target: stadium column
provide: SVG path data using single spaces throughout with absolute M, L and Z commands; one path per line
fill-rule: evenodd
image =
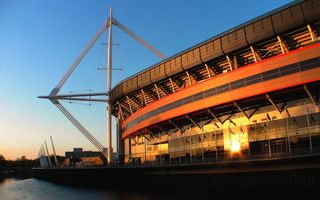
M 313 30 L 312 31 L 312 26 L 311 28 L 310 24 L 308 24 L 307 27 L 310 34 L 310 35 L 312 42 L 316 40 L 317 37 L 316 36 Z
M 312 154 L 313 150 L 312 139 L 310 131 L 310 126 L 309 115 L 309 111 L 308 106 L 306 101 L 305 104 L 307 112 L 307 127 L 309 142 L 310 151 Z

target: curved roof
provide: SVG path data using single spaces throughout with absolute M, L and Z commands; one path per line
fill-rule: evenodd
M 111 91 L 111 103 L 115 103 L 120 98 L 130 93 L 176 74 L 205 62 L 247 46 L 295 28 L 319 18 L 320 14 L 320 1 L 314 0 L 309 0 L 305 1 L 299 0 L 288 4 L 258 17 L 206 40 L 155 64 L 146 69 L 131 76 L 117 84 Z

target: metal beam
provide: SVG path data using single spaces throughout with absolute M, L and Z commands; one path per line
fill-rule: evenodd
M 121 103 L 117 101 L 118 105 L 119 105 L 127 111 L 127 112 L 132 114 L 130 108 L 128 108 L 124 105 Z
M 69 120 L 88 140 L 101 152 L 104 157 L 104 147 L 89 131 L 82 126 L 82 124 L 73 117 L 59 102 L 55 102 L 54 104 Z
M 221 123 L 223 124 L 233 116 L 233 112 Z
M 121 117 L 122 121 L 124 119 L 122 110 L 121 106 L 117 100 L 116 104 L 118 104 L 119 108 L 119 113 Z
M 181 88 L 175 79 L 172 79 L 173 84 L 176 85 L 180 90 Z
M 253 47 L 254 46 L 250 46 L 251 51 L 254 58 L 254 61 L 257 62 L 258 62 L 258 58 L 260 60 L 262 60 L 260 56 L 255 50 Z
M 256 110 L 255 108 L 249 116 L 250 119 L 259 108 L 256 108 Z
M 233 66 L 236 70 L 238 67 L 237 57 L 235 54 L 233 57 Z
M 186 74 L 188 78 L 189 84 L 191 87 L 192 85 L 192 83 L 190 75 L 188 71 L 186 71 Z
M 145 128 L 146 132 L 150 135 L 150 139 L 154 139 L 154 137 L 153 137 L 155 134 L 147 128 Z
M 214 120 L 213 119 L 214 126 L 217 126 L 215 127 L 220 128 Z
M 231 60 L 229 56 L 227 54 L 226 57 L 227 60 L 231 71 L 233 71 L 232 61 Z
M 74 97 L 83 97 L 98 96 L 108 96 L 108 94 L 106 93 L 83 93 L 81 94 L 68 94 L 62 95 L 46 96 L 38 96 L 38 98 L 48 99 L 51 98 L 57 98 L 57 99 L 61 98 Z
M 267 93 L 266 96 L 267 100 L 268 99 L 275 109 L 276 110 L 280 113 L 281 113 L 280 109 L 278 107 L 272 99 Z
M 171 83 L 172 90 L 175 94 L 175 89 L 174 84 L 171 78 L 169 78 L 170 83 Z
M 158 125 L 156 125 L 159 130 L 164 133 L 165 131 Z
M 245 113 L 243 109 L 236 103 L 238 102 L 234 102 L 234 104 L 240 112 L 244 115 L 245 115 L 246 118 L 249 119 L 249 115 L 248 117 L 247 113 Z
M 310 99 L 314 105 L 317 105 L 316 101 L 312 95 L 308 87 L 306 86 L 308 85 L 304 85 L 304 88 Z
M 81 101 L 94 102 L 102 102 L 104 103 L 108 101 L 105 99 L 99 99 L 85 98 L 81 98 L 65 97 L 61 97 L 59 98 L 55 98 L 61 100 L 77 101 Z
M 48 165 L 44 167 L 49 167 L 49 163 L 48 158 L 46 155 L 45 149 L 43 143 L 42 146 L 41 150 L 42 152 L 42 156 L 46 157 L 45 158 L 45 164 Z
M 159 100 L 161 97 L 160 92 L 159 94 L 159 89 L 156 83 L 154 83 L 154 84 L 157 94 Z
M 44 141 L 47 154 L 48 158 L 49 166 L 52 166 L 52 162 L 51 161 L 50 156 L 47 145 L 46 141 Z
M 211 75 L 209 67 L 206 63 L 204 65 L 208 74 L 208 77 L 211 78 Z
M 171 120 L 169 120 L 167 121 L 181 132 L 180 133 L 184 132 L 182 130 L 182 129 Z
M 143 89 L 141 89 L 142 96 L 144 100 L 145 106 L 147 106 L 148 105 L 145 93 Z
M 148 43 L 137 35 L 130 30 L 126 27 L 117 21 L 116 19 L 112 18 L 112 23 L 117 26 L 122 30 L 128 34 L 141 44 L 151 51 L 156 55 L 162 59 L 165 59 L 166 57 L 165 55 L 161 53 L 155 48 Z
M 279 44 L 283 55 L 285 52 L 288 52 L 288 49 L 284 43 L 279 35 L 277 36 L 278 42 Z
M 197 80 L 193 74 L 188 72 L 187 70 L 186 72 L 188 79 L 190 87 L 192 84 L 192 82 L 191 77 L 196 83 L 197 81 Z
M 311 28 L 310 24 L 308 24 L 307 27 L 312 41 L 315 41 L 316 40 L 316 36 L 313 30 L 312 31 L 312 26 Z
M 50 138 L 51 142 L 54 155 L 54 159 L 57 167 L 58 165 L 59 167 L 58 159 L 57 161 L 56 153 L 53 141 L 51 135 Z
M 139 137 L 138 140 L 134 139 L 138 136 L 135 136 L 130 138 L 134 141 L 134 143 L 136 146 L 139 141 Z
M 188 116 L 190 115 L 186 115 L 186 118 L 190 121 L 196 126 L 202 130 L 202 127 L 197 123 L 190 117 Z
M 196 77 L 193 75 L 195 74 L 189 73 L 190 77 L 196 82 L 198 82 Z
M 78 57 L 74 62 L 69 68 L 68 70 L 56 86 L 51 92 L 49 96 L 56 96 L 59 92 L 61 88 L 70 76 L 86 55 L 95 43 L 100 37 L 105 30 L 110 24 L 110 19 L 108 18 L 104 23 L 97 33 L 95 35 L 89 42 Z
M 132 106 L 131 107 L 131 102 L 129 101 L 131 101 L 129 97 L 128 96 L 127 94 L 126 96 L 129 106 L 131 115 L 133 113 Z
M 208 107 L 207 111 L 210 115 L 211 114 L 212 117 L 217 119 L 222 125 L 224 123 L 211 111 Z
M 230 124 L 231 122 L 234 126 L 238 126 L 237 125 L 230 117 L 229 122 Z
M 148 140 L 146 141 L 150 141 L 151 139 L 151 135 L 150 137 L 150 138 L 149 138 L 144 135 L 141 135 L 146 139 Z
M 109 18 L 110 22 L 109 25 L 107 53 L 107 91 L 110 95 L 111 92 L 112 86 L 112 39 L 112 13 L 112 8 L 110 5 Z M 109 100 L 107 103 L 107 158 L 109 163 L 112 162 L 113 158 L 112 139 L 112 114 L 111 112 L 112 106 Z

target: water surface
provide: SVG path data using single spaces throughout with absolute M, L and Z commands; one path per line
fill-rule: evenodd
M 56 184 L 41 180 L 31 178 L 27 179 L 4 178 L 0 178 L 0 200 L 65 200 L 99 200 L 103 199 L 108 200 L 119 200 L 123 199 L 134 200 L 149 200 L 154 199 L 156 200 L 169 199 L 164 197 L 159 197 L 159 195 L 144 194 L 138 193 L 119 191 L 104 190 L 92 189 L 79 188 L 75 187 L 70 187 Z

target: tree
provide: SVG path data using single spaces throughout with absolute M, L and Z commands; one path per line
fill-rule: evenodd
M 7 161 L 6 161 L 5 157 L 1 154 L 0 155 L 0 171 L 2 167 L 3 168 L 5 166 Z

